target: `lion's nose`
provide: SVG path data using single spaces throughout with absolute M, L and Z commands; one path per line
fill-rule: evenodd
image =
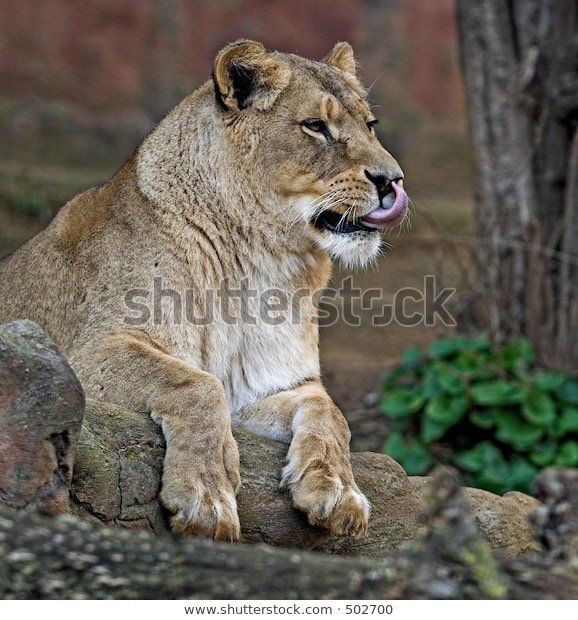
M 396 175 L 391 175 L 395 177 L 394 179 L 382 173 L 373 173 L 366 169 L 364 171 L 365 175 L 371 183 L 375 185 L 380 200 L 392 190 L 391 183 L 403 180 L 403 175 L 401 172 Z

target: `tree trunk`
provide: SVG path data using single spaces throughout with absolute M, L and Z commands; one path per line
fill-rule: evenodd
M 470 129 L 478 166 L 479 186 L 476 215 L 480 289 L 485 310 L 481 319 L 498 345 L 525 334 L 533 341 L 540 363 L 551 366 L 578 368 L 578 144 L 576 134 L 578 114 L 578 7 L 575 0 L 456 0 L 463 70 L 469 113 Z
M 575 568 L 578 557 L 578 475 L 572 471 L 552 471 L 542 476 L 541 482 L 543 505 L 536 519 L 540 538 L 546 542 L 549 550 L 528 559 L 509 560 L 493 555 L 471 520 L 455 478 L 447 470 L 437 473 L 429 488 L 428 507 L 424 517 L 428 525 L 425 536 L 400 551 L 373 559 L 330 557 L 326 555 L 256 546 L 220 543 L 199 539 L 184 539 L 109 528 L 68 517 L 52 518 L 30 513 L 18 513 L 0 505 L 0 598 L 6 598 L 235 599 L 385 599 L 418 598 L 431 599 L 578 598 L 578 576 Z

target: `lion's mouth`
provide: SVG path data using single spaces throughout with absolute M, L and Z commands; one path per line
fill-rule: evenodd
M 369 233 L 371 229 L 361 224 L 360 220 L 353 220 L 348 218 L 344 218 L 342 214 L 328 210 L 322 212 L 312 220 L 312 224 L 317 228 L 339 234 L 348 234 L 365 231 Z
M 393 191 L 387 194 L 382 200 L 380 206 L 369 213 L 360 218 L 360 222 L 367 228 L 377 229 L 394 227 L 401 223 L 406 216 L 409 204 L 409 199 L 406 192 L 401 185 L 395 182 L 391 182 L 391 187 Z
M 383 197 L 380 206 L 356 220 L 345 218 L 340 214 L 329 210 L 321 212 L 312 222 L 315 227 L 339 234 L 349 234 L 357 232 L 371 232 L 378 229 L 392 228 L 401 223 L 406 216 L 409 204 L 409 199 L 406 192 L 400 184 L 392 181 L 391 186 L 393 191 Z

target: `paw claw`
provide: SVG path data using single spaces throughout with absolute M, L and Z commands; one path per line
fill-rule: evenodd
M 183 464 L 168 452 L 165 461 L 161 499 L 164 505 L 174 514 L 171 520 L 171 530 L 177 534 L 208 537 L 216 540 L 233 542 L 240 540 L 240 527 L 235 496 L 236 491 L 240 483 L 238 449 L 231 435 L 231 440 L 225 443 L 222 459 L 207 460 L 203 462 L 203 468 L 200 472 L 191 471 L 189 459 Z
M 367 531 L 370 508 L 369 502 L 357 487 L 353 479 L 349 466 L 328 464 L 327 461 L 308 461 L 306 466 L 300 468 L 299 458 L 292 457 L 284 469 L 280 488 L 289 488 L 294 506 L 307 514 L 310 524 L 325 527 L 335 536 L 363 537 Z
M 234 542 L 240 539 L 240 526 L 237 514 L 236 501 L 232 492 L 220 493 L 215 497 L 205 491 L 202 495 L 202 500 L 198 501 L 198 495 L 193 492 L 193 499 L 188 499 L 184 508 L 178 509 L 177 500 L 167 501 L 163 499 L 165 506 L 176 513 L 171 519 L 171 528 L 173 533 L 182 535 L 207 537 L 216 540 Z

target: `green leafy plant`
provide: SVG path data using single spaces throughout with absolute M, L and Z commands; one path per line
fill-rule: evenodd
M 381 410 L 394 421 L 383 450 L 401 463 L 410 475 L 424 475 L 437 462 L 452 464 L 462 471 L 467 484 L 498 493 L 514 490 L 530 492 L 532 482 L 540 469 L 550 465 L 578 467 L 578 381 L 563 371 L 544 371 L 532 368 L 533 350 L 530 342 L 524 338 L 495 351 L 486 337 L 478 336 L 473 338 L 451 337 L 434 342 L 425 352 L 410 347 L 404 354 L 400 365 L 391 371 L 385 379 Z

